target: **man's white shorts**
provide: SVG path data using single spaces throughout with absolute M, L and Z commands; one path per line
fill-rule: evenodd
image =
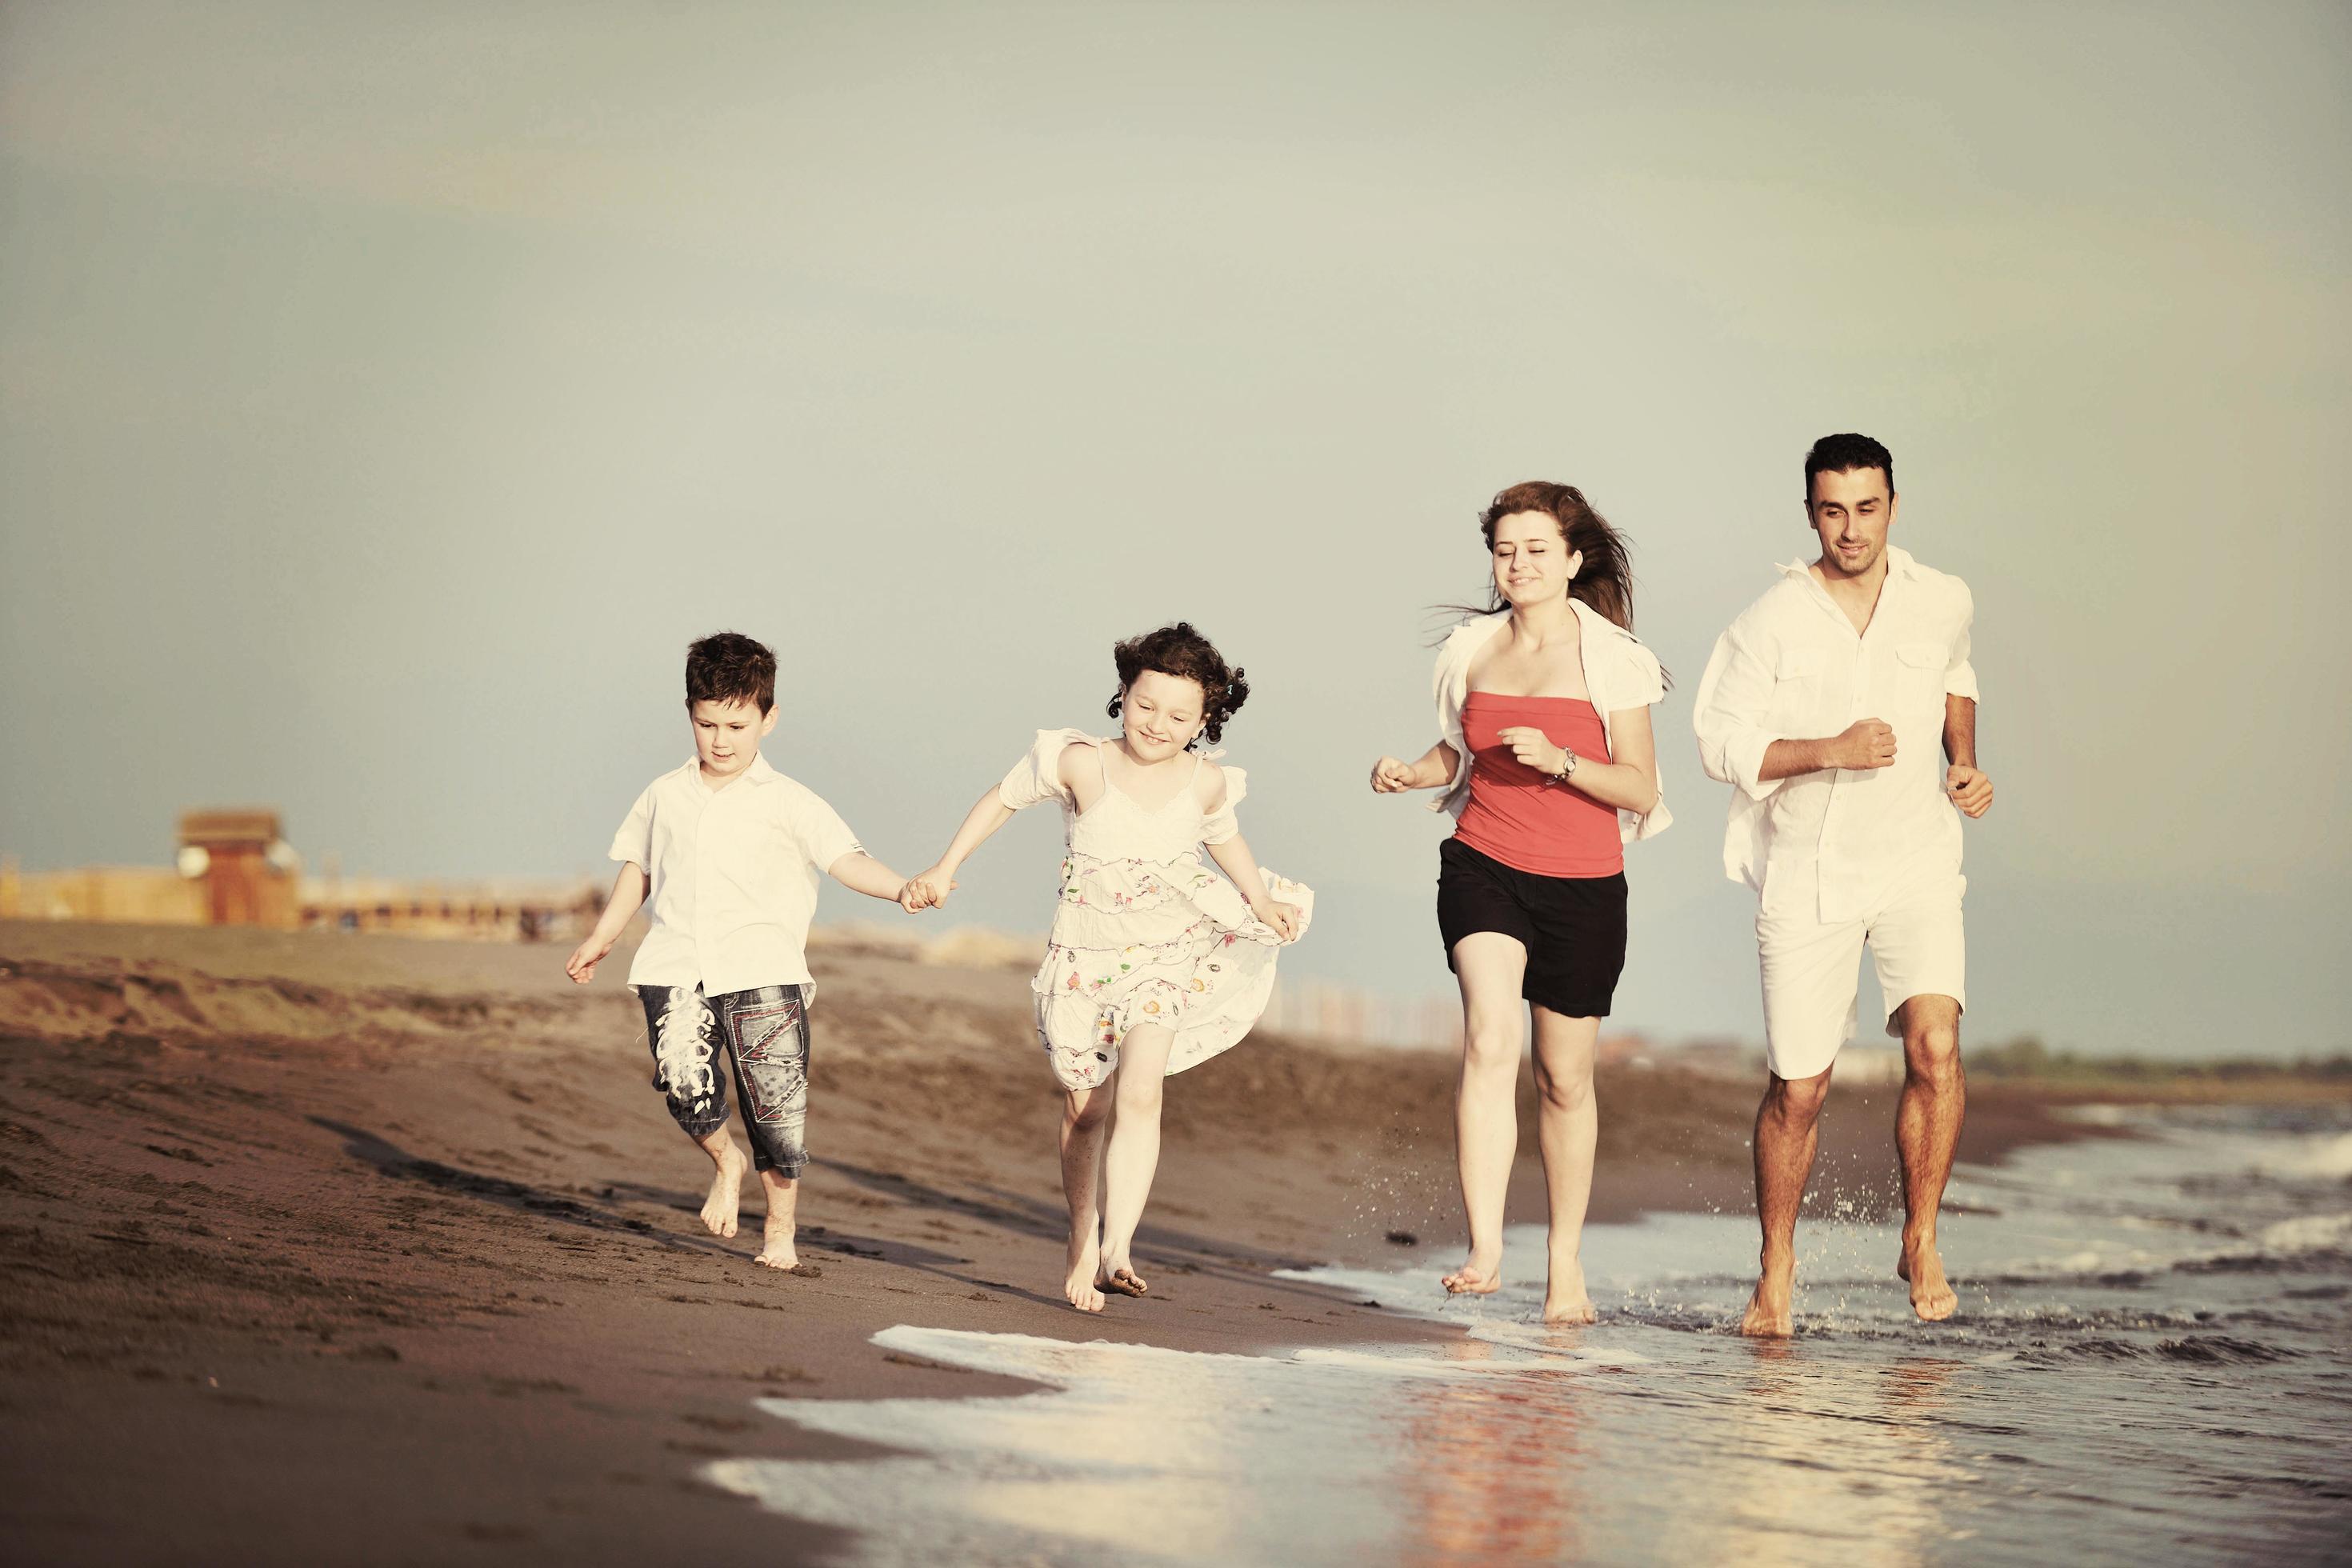
M 1900 1037 L 1896 1011 L 1916 995 L 1948 995 L 1965 1007 L 1965 949 L 1961 911 L 1966 877 L 1952 871 L 1913 881 L 1891 897 L 1887 905 L 1869 918 L 1829 924 L 1801 914 L 1759 913 L 1757 924 L 1769 1069 L 1782 1079 L 1810 1078 L 1825 1070 L 1856 1030 L 1860 952 L 1868 944 L 1884 994 L 1887 1034 Z

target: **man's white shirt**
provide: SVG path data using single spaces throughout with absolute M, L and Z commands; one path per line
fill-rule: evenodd
M 1706 773 L 1735 787 L 1725 843 L 1726 875 L 1759 889 L 1767 913 L 1810 914 L 1826 923 L 1864 918 L 1916 876 L 1957 873 L 1962 854 L 1958 815 L 1945 792 L 1942 741 L 1946 695 L 1979 696 L 1970 658 L 1971 595 L 1962 580 L 1918 564 L 1906 552 L 1889 545 L 1882 594 L 1866 630 L 1859 634 L 1805 563 L 1782 565 L 1781 579 L 1739 616 L 1718 639 L 1697 691 L 1694 722 Z M 1896 732 L 1896 761 L 1885 770 L 1819 770 L 1767 782 L 1758 776 L 1773 741 L 1829 738 L 1870 717 L 1883 720 Z
M 756 756 L 743 773 L 715 793 L 702 783 L 697 761 L 656 779 L 638 797 L 612 842 L 610 858 L 636 864 L 648 875 L 650 928 L 632 963 L 628 984 L 702 987 L 707 996 L 811 980 L 803 951 L 823 877 L 836 861 L 862 847 L 845 822 L 824 799 Z

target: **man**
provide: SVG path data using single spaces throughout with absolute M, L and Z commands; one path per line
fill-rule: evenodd
M 1698 690 L 1694 721 L 1706 772 L 1735 787 L 1725 846 L 1726 873 L 1759 891 L 1757 925 L 1770 1074 L 1753 1142 L 1762 1241 L 1759 1279 L 1740 1326 L 1750 1336 L 1790 1334 L 1795 1220 L 1817 1147 L 1817 1124 L 1836 1053 L 1855 1030 L 1859 957 L 1868 944 L 1885 993 L 1888 1032 L 1903 1039 L 1906 1071 L 1896 1120 L 1906 1212 L 1897 1271 L 1922 1321 L 1947 1319 L 1958 1304 L 1937 1252 L 1937 1219 L 1964 1113 L 1958 1025 L 1965 1003 L 1960 814 L 1981 817 L 1994 795 L 1975 753 L 1977 684 L 1969 661 L 1972 600 L 1967 586 L 1886 543 L 1898 511 L 1889 452 L 1866 436 L 1841 433 L 1817 441 L 1805 458 L 1806 512 L 1821 550 L 1812 564 L 1795 563 L 1719 637 Z

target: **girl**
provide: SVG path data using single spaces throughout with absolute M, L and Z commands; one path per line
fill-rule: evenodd
M 1622 845 L 1662 831 L 1672 820 L 1662 801 L 1648 710 L 1664 694 L 1659 661 L 1632 636 L 1632 576 L 1623 541 L 1571 486 L 1530 481 L 1502 491 L 1479 518 L 1493 572 L 1493 601 L 1449 635 L 1439 654 L 1435 684 L 1440 740 L 1411 764 L 1384 755 L 1370 771 L 1376 794 L 1443 787 L 1433 807 L 1454 814 L 1457 831 L 1442 846 L 1437 918 L 1465 1006 L 1465 1054 L 1457 1094 L 1457 1163 L 1470 1236 L 1468 1259 L 1442 1281 L 1451 1293 L 1489 1294 L 1499 1286 L 1505 1194 L 1517 1147 L 1515 1098 L 1523 1001 L 1532 1006 L 1540 1144 L 1550 1208 L 1546 1322 L 1594 1321 L 1579 1255 L 1598 1129 L 1591 1080 L 1599 1019 L 1608 1015 L 1626 950 L 1627 895 Z
M 1162 1079 L 1221 1053 L 1245 1035 L 1269 1001 L 1277 949 L 1304 932 L 1311 912 L 1311 890 L 1260 870 L 1237 828 L 1234 810 L 1246 790 L 1242 769 L 1208 765 L 1223 727 L 1247 697 L 1246 681 L 1186 622 L 1116 645 L 1118 687 L 1107 710 L 1123 722 L 1118 737 L 1099 740 L 1075 730 L 1041 731 L 1029 754 L 974 805 L 937 864 L 908 883 L 901 900 L 910 911 L 944 904 L 961 862 L 1020 808 L 1051 798 L 1061 803 L 1068 847 L 1047 955 L 1033 983 L 1037 1031 L 1066 1098 L 1059 1138 L 1062 1176 L 1070 1217 L 1065 1297 L 1081 1311 L 1100 1311 L 1106 1290 L 1140 1297 L 1149 1286 L 1133 1269 L 1129 1248 L 1158 1164 Z M 1203 845 L 1230 882 L 1201 863 Z

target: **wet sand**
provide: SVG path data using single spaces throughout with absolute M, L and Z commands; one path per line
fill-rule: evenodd
M 1057 1100 L 1030 1032 L 1024 973 L 929 966 L 839 949 L 818 953 L 812 1141 L 818 1160 L 801 1198 L 803 1276 L 756 1268 L 759 1189 L 747 1190 L 743 1235 L 722 1243 L 696 1221 L 709 1168 L 670 1124 L 654 1090 L 624 950 L 586 990 L 570 985 L 555 949 L 227 931 L 0 922 L 0 1458 L 13 1481 L 0 1505 L 0 1554 L 13 1562 L 662 1562 L 709 1550 L 821 1561 L 827 1539 L 693 1479 L 708 1458 L 846 1452 L 755 1413 L 751 1399 L 983 1394 L 1024 1384 L 879 1351 L 870 1336 L 898 1322 L 1207 1350 L 1434 1338 L 1455 1331 L 1271 1275 L 1276 1268 L 1426 1258 L 1432 1278 L 1458 1258 L 1448 1055 L 1255 1039 L 1171 1084 L 1161 1176 L 1138 1251 L 1154 1293 L 1082 1318 L 1058 1298 L 1061 1212 L 1052 1149 Z M 1603 1073 L 1596 1221 L 1657 1208 L 1746 1210 L 1755 1084 L 1631 1067 Z M 1890 1088 L 1833 1095 L 1814 1201 L 1883 1214 L 1895 1201 Z M 1984 1085 L 1972 1092 L 1963 1160 L 2078 1133 L 2031 1090 Z M 1542 1191 L 1526 1098 L 1513 1216 L 1539 1215 Z

